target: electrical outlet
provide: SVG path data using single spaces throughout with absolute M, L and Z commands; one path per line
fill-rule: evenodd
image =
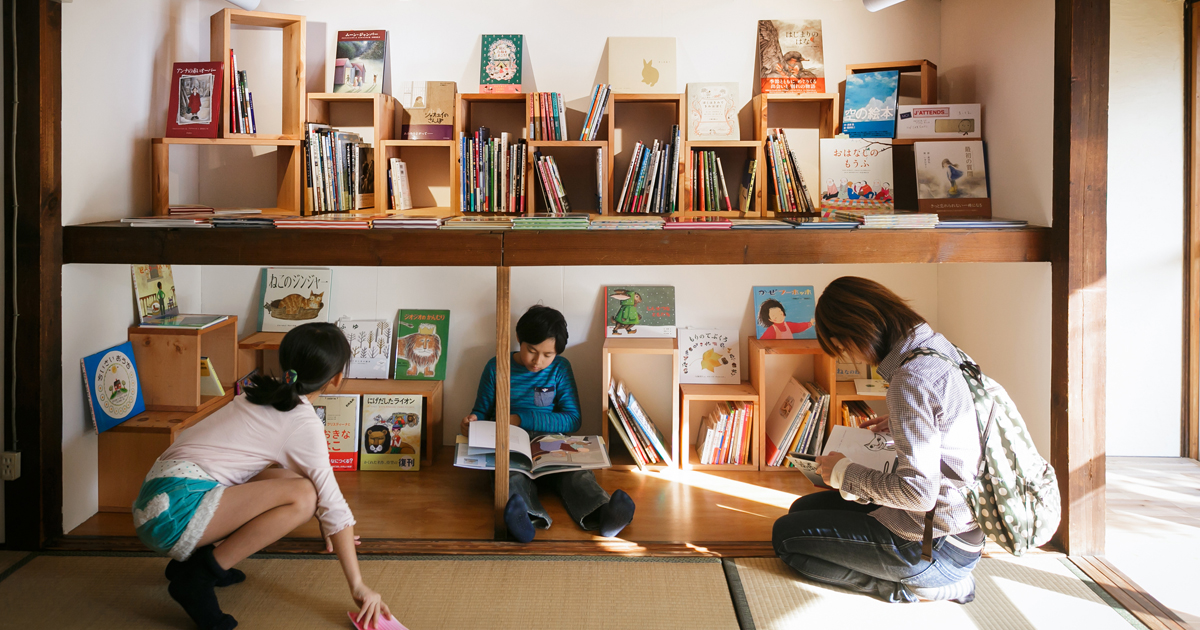
M 20 452 L 4 452 L 0 461 L 0 480 L 7 481 L 13 481 L 19 478 L 20 474 Z

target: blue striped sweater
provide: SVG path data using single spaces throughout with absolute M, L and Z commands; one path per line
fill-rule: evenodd
M 548 367 L 538 372 L 531 372 L 510 356 L 510 413 L 520 416 L 520 428 L 539 433 L 571 433 L 580 429 L 581 417 L 578 393 L 570 364 L 563 356 L 557 356 Z M 483 371 L 472 413 L 482 420 L 494 420 L 496 395 L 496 358 L 488 362 Z

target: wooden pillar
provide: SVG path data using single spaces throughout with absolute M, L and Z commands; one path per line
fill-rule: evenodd
M 510 267 L 501 266 L 497 268 L 496 287 L 496 390 L 495 413 L 496 424 L 495 455 L 495 494 L 494 498 L 495 520 L 495 540 L 504 540 L 508 537 L 504 519 L 504 510 L 508 499 L 509 487 L 508 469 L 509 465 L 508 433 L 510 409 Z
M 1055 541 L 1070 555 L 1099 555 L 1105 550 L 1105 436 L 1107 171 L 1110 10 L 1107 0 L 1056 0 L 1052 275 L 1051 460 L 1058 475 L 1063 501 L 1062 523 Z
M 1197 17 L 1195 4 L 1189 0 L 1185 9 L 1185 74 L 1187 101 L 1186 111 L 1188 149 L 1186 153 L 1188 185 L 1187 210 L 1185 214 L 1185 308 L 1184 312 L 1185 368 L 1183 379 L 1181 442 L 1181 453 L 1186 457 L 1200 460 L 1200 367 L 1200 21 Z
M 61 289 L 62 234 L 61 219 L 61 4 L 48 0 L 26 1 L 6 0 L 4 4 L 5 138 L 4 183 L 7 203 L 5 229 L 6 309 L 5 344 L 6 351 L 4 429 L 6 449 L 20 448 L 22 456 L 21 477 L 5 484 L 6 544 L 9 549 L 33 550 L 62 533 L 62 422 Z M 13 122 L 12 86 L 16 73 L 17 119 Z M 14 306 L 19 316 L 16 343 L 12 346 Z M 16 390 L 15 437 L 13 433 L 12 394 Z M 13 230 L 16 236 L 16 265 L 13 269 Z M 13 59 L 14 37 L 18 55 Z

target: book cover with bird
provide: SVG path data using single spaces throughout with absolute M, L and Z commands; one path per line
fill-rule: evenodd
M 851 74 L 846 77 L 846 87 L 842 131 L 851 137 L 860 138 L 893 138 L 895 134 L 899 76 L 899 72 L 894 70 Z
M 765 93 L 825 93 L 825 81 L 822 28 L 820 19 L 799 20 L 759 20 L 758 27 L 756 58 L 760 92 Z
M 741 363 L 739 339 L 737 329 L 715 329 L 681 328 L 678 331 L 678 342 L 680 383 L 721 384 L 738 384 L 742 381 L 743 369 Z
M 986 166 L 985 148 L 983 141 L 935 141 L 931 142 L 918 142 L 914 144 L 919 212 L 936 214 L 943 217 L 991 218 L 991 211 Z
M 613 285 L 604 287 L 605 295 L 605 337 L 673 338 L 676 336 L 675 301 L 675 290 L 673 286 Z

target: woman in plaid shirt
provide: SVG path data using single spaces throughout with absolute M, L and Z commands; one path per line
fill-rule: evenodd
M 973 480 L 981 454 L 973 397 L 959 370 L 938 358 L 925 356 L 907 357 L 915 348 L 930 348 L 948 356 L 958 356 L 957 349 L 893 292 L 872 280 L 843 276 L 828 285 L 818 302 L 815 315 L 818 340 L 826 354 L 877 365 L 880 375 L 889 381 L 886 415 L 863 427 L 893 435 L 898 462 L 893 471 L 884 473 L 852 462 L 837 451 L 817 458 L 822 478 L 835 490 L 800 497 L 774 525 L 773 544 L 779 557 L 807 578 L 878 596 L 885 601 L 953 600 L 964 604 L 974 599 L 974 581 L 970 574 L 982 552 L 984 537 L 958 488 L 964 484 L 941 474 L 945 466 L 962 479 Z M 921 550 L 927 512 L 933 510 L 933 561 L 923 560 Z

